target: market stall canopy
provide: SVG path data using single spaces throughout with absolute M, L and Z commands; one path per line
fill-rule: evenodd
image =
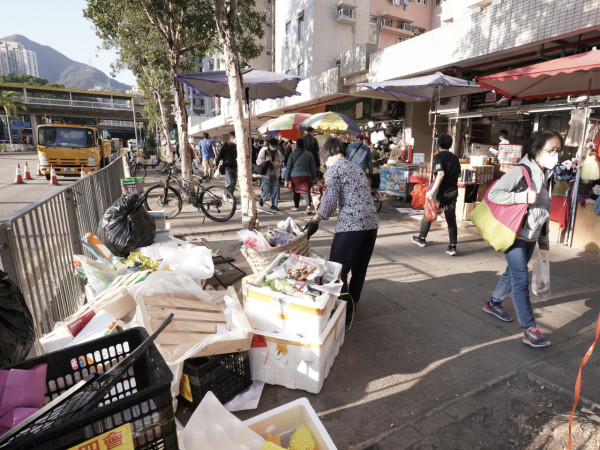
M 448 97 L 466 94 L 474 92 L 482 91 L 482 88 L 473 82 L 445 75 L 437 71 L 435 74 L 405 79 L 366 83 L 357 83 L 358 86 L 366 87 L 370 89 L 385 92 L 393 96 L 400 95 L 409 99 L 402 99 L 403 101 L 418 100 L 430 100 L 436 98 Z
M 590 95 L 600 93 L 600 50 L 593 50 L 586 53 L 578 54 L 490 75 L 482 77 L 475 77 L 480 86 L 494 90 L 509 98 L 515 98 L 527 100 L 532 99 L 543 99 L 547 97 L 565 97 L 569 95 L 580 95 L 587 94 L 590 77 L 592 82 L 589 91 Z
M 344 114 L 332 112 L 329 112 L 314 114 L 300 124 L 300 129 L 304 129 L 311 127 L 318 131 L 330 132 L 345 131 L 353 131 L 359 133 L 361 131 L 358 125 L 350 118 Z
M 300 94 L 295 90 L 300 79 L 296 76 L 286 75 L 254 69 L 242 69 L 242 85 L 244 98 L 247 100 L 256 100 L 282 98 Z M 230 98 L 227 73 L 224 71 L 213 71 L 211 72 L 201 72 L 189 73 L 177 75 L 179 81 L 191 87 L 203 95 L 209 97 L 219 97 Z
M 300 128 L 300 123 L 310 117 L 310 114 L 304 113 L 288 113 L 267 121 L 257 130 L 262 134 L 267 135 L 278 135 L 283 138 L 295 141 L 302 135 Z

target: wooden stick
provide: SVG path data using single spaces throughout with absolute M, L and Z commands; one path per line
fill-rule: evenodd
M 207 322 L 189 321 L 175 320 L 169 324 L 165 330 L 165 332 L 195 332 L 216 333 L 216 322 Z M 150 324 L 153 331 L 162 323 L 160 320 L 150 320 Z
M 143 299 L 146 305 L 157 305 L 170 307 L 174 307 L 189 308 L 201 310 L 215 311 L 222 312 L 222 307 L 218 304 L 213 304 L 209 303 L 199 300 L 194 300 L 178 298 L 168 297 L 148 297 Z
M 214 322 L 226 322 L 225 316 L 219 312 L 188 311 L 152 305 L 147 305 L 146 308 L 149 316 L 157 318 L 165 317 L 172 313 L 175 315 L 174 319 L 183 319 Z

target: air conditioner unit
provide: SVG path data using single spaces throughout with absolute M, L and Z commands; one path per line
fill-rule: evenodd
M 398 27 L 400 29 L 402 29 L 406 31 L 413 31 L 413 29 L 412 25 L 405 23 L 400 23 Z
M 388 27 L 392 27 L 392 21 L 389 19 L 381 19 L 380 24 L 381 27 L 387 26 Z
M 349 9 L 345 8 L 341 8 L 339 9 L 338 10 L 338 17 L 348 17 L 348 18 L 352 17 L 352 11 Z

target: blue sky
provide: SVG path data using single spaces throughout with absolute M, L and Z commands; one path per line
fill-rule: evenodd
M 0 0 L 0 37 L 16 34 L 20 34 L 42 45 L 47 45 L 64 54 L 75 61 L 91 65 L 110 75 L 110 63 L 117 59 L 113 51 L 97 50 L 101 43 L 100 39 L 95 35 L 91 21 L 83 17 L 83 11 L 87 2 L 83 0 L 57 0 L 53 1 L 31 0 L 24 1 L 10 0 Z M 115 75 L 117 80 L 131 85 L 135 84 L 135 77 L 128 71 Z

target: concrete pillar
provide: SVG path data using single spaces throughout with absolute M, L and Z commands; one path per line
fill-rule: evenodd
M 34 114 L 30 114 L 30 121 L 32 130 L 33 140 L 34 145 L 37 145 L 37 133 L 38 119 L 36 115 Z

